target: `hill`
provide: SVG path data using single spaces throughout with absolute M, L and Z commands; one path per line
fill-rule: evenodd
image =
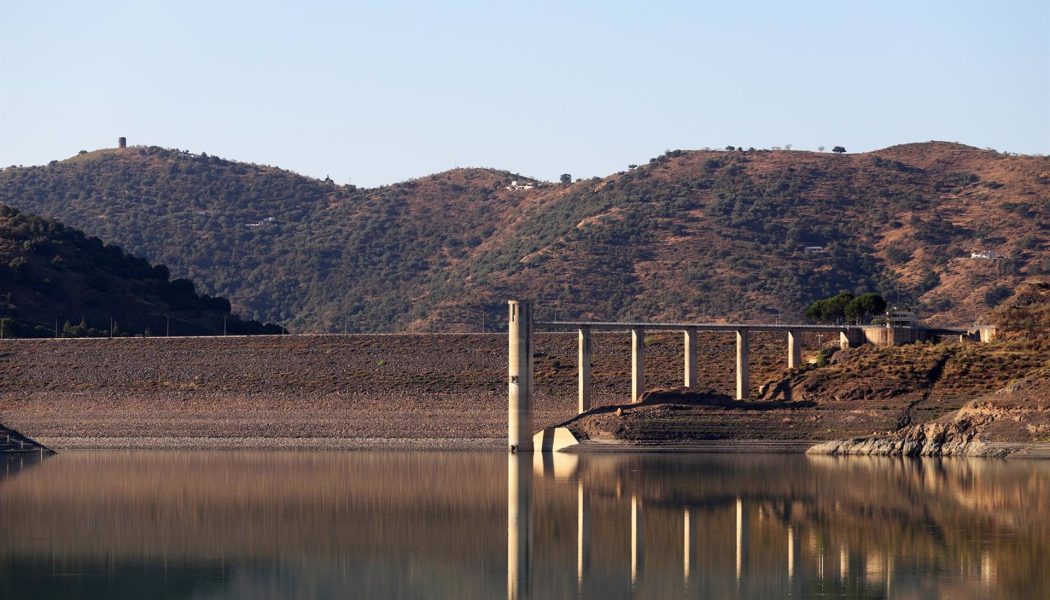
M 1050 273 L 1050 158 L 998 153 L 950 143 L 930 142 L 846 155 L 792 151 L 671 151 L 629 171 L 567 185 L 545 184 L 505 171 L 463 168 L 371 190 L 340 186 L 278 169 L 154 147 L 100 150 L 38 167 L 0 170 L 0 202 L 72 223 L 197 281 L 206 292 L 230 297 L 235 307 L 254 318 L 287 322 L 305 331 L 475 330 L 505 318 L 505 298 L 530 296 L 539 300 L 541 316 L 676 319 L 797 319 L 808 302 L 841 291 L 879 290 L 893 302 L 916 305 L 931 324 L 968 324 L 1004 299 L 1023 277 Z M 992 258 L 969 258 L 982 251 Z
M 130 335 L 147 333 L 180 335 L 219 334 L 225 330 L 232 334 L 280 333 L 282 328 L 244 320 L 230 313 L 230 302 L 223 298 L 197 294 L 192 280 L 171 278 L 167 268 L 124 253 L 122 249 L 51 220 L 25 214 L 0 204 L 0 316 L 4 337 L 44 337 L 58 334 L 68 337 L 111 335 Z

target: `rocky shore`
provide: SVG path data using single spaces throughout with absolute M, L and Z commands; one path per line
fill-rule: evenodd
M 997 392 L 969 404 L 953 414 L 931 422 L 913 425 L 891 435 L 863 437 L 818 444 L 809 449 L 809 454 L 848 455 L 919 456 L 935 457 L 949 456 L 1005 457 L 1015 454 L 1030 455 L 1034 449 L 1041 455 L 1050 444 L 1050 379 L 1035 378 L 1008 385 Z

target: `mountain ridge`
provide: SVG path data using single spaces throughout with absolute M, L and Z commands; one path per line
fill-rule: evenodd
M 70 222 L 199 281 L 205 291 L 226 295 L 248 315 L 315 331 L 474 330 L 503 318 L 505 298 L 534 296 L 543 311 L 591 318 L 787 318 L 813 299 L 836 292 L 875 289 L 901 304 L 916 304 L 936 324 L 963 324 L 981 315 L 1023 277 L 1050 271 L 1045 231 L 1050 227 L 1050 161 L 1046 157 L 1014 156 L 947 142 L 924 142 L 844 155 L 793 150 L 671 151 L 633 169 L 569 184 L 549 183 L 495 168 L 459 168 L 370 189 L 331 183 L 280 169 L 153 147 L 102 150 L 39 167 L 0 169 L 0 202 Z M 970 252 L 993 249 L 1001 259 L 969 261 Z M 821 255 L 804 253 L 806 245 L 823 248 Z

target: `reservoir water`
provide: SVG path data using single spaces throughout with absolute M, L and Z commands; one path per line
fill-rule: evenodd
M 759 455 L 709 455 L 625 454 L 508 456 L 502 453 L 70 451 L 45 459 L 6 458 L 0 461 L 0 598 L 603 598 L 1050 598 L 1050 461 L 998 460 L 917 460 Z

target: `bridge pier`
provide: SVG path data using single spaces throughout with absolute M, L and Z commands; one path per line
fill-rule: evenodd
M 697 360 L 696 344 L 698 331 L 693 328 L 688 328 L 684 330 L 684 386 L 688 388 L 695 388 L 697 383 L 696 358 Z
M 840 349 L 845 350 L 852 348 L 858 347 L 866 343 L 866 336 L 863 329 L 856 327 L 850 327 L 840 331 Z
M 590 409 L 591 405 L 591 374 L 592 370 L 591 357 L 591 330 L 589 326 L 581 326 L 578 331 L 578 413 L 582 413 Z
M 636 403 L 640 402 L 644 389 L 644 341 L 645 333 L 643 328 L 636 327 L 631 329 L 632 337 L 631 351 L 632 366 L 631 402 Z
M 799 341 L 797 338 L 797 332 L 788 330 L 787 335 L 787 367 L 790 369 L 797 367 L 801 365 L 801 350 Z
M 531 301 L 509 301 L 508 336 L 509 340 L 508 357 L 508 444 L 511 452 L 533 452 L 533 430 L 531 406 L 533 375 L 533 356 L 532 341 L 533 319 L 533 306 Z
M 736 331 L 736 400 L 747 400 L 749 395 L 749 330 L 745 329 L 740 329 Z

